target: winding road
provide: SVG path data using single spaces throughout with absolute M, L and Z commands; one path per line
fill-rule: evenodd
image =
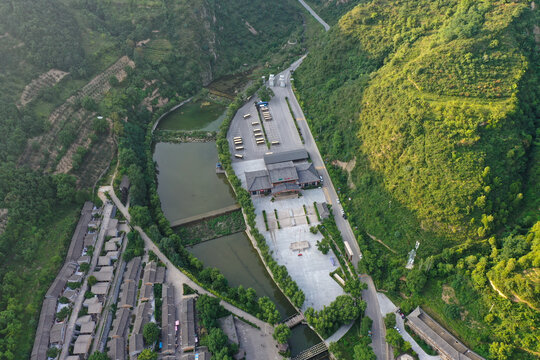
M 299 1 L 308 12 L 324 27 L 325 31 L 327 31 L 331 28 L 304 0 L 299 0 Z

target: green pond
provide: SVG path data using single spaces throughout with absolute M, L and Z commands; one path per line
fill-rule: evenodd
M 157 129 L 164 130 L 205 130 L 214 131 L 218 129 L 225 112 L 226 106 L 212 102 L 204 101 L 197 101 L 195 102 L 189 102 L 165 116 L 159 123 Z
M 171 222 L 229 206 L 235 203 L 234 194 L 224 175 L 218 176 L 215 172 L 217 157 L 217 150 L 215 142 L 205 143 L 159 143 L 155 146 L 153 158 L 157 165 L 158 193 L 160 197 L 163 212 L 167 219 Z

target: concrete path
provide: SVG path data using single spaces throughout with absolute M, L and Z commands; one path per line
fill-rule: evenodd
M 79 290 L 79 293 L 76 299 L 66 330 L 64 340 L 65 338 L 65 343 L 62 349 L 59 359 L 62 360 L 67 359 L 69 347 L 75 328 L 75 323 L 78 317 L 78 314 L 82 306 L 84 299 L 85 290 L 87 289 L 87 283 L 88 277 L 93 271 L 97 263 L 108 227 L 113 205 L 104 203 L 103 219 L 98 237 L 95 246 L 94 251 L 89 270 Z
M 196 283 L 183 273 L 173 264 L 169 260 L 156 245 L 139 226 L 132 227 L 140 234 L 145 243 L 146 248 L 154 252 L 159 259 L 161 261 L 166 265 L 167 269 L 168 282 L 172 283 L 176 287 L 174 288 L 182 289 L 183 282 L 201 294 L 206 294 L 210 296 L 215 297 L 214 295 Z M 272 325 L 265 322 L 225 301 L 221 300 L 220 304 L 226 309 L 232 313 L 243 318 L 259 327 L 266 334 L 272 334 L 274 329 Z M 112 188 L 109 186 L 104 186 L 99 189 L 99 193 L 104 194 L 105 192 L 109 193 L 115 204 L 129 222 L 130 217 L 128 211 L 121 203 L 114 193 Z
M 382 315 L 384 316 L 389 313 L 394 313 L 396 319 L 396 325 L 399 330 L 401 335 L 404 340 L 410 343 L 412 348 L 418 355 L 420 360 L 441 360 L 441 356 L 434 356 L 427 354 L 405 330 L 404 321 L 399 315 L 394 312 L 398 309 L 386 295 L 382 293 L 377 293 L 381 306 L 380 310 Z
M 340 339 L 350 330 L 354 323 L 355 322 L 351 322 L 351 323 L 341 326 L 336 332 L 326 339 L 324 340 L 325 344 L 329 347 L 332 342 L 336 342 Z
M 241 208 L 240 204 L 235 204 L 219 209 L 210 211 L 205 213 L 182 219 L 176 220 L 169 225 L 174 228 L 179 226 L 188 224 L 194 222 L 203 220 L 221 215 L 230 213 Z
M 311 7 L 303 0 L 299 0 L 299 1 L 314 18 L 324 27 L 325 31 L 327 31 L 331 28 L 330 27 Z

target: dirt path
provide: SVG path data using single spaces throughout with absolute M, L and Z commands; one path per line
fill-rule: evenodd
M 397 254 L 397 252 L 384 243 L 382 240 L 378 239 L 374 236 L 366 232 L 367 235 L 373 240 L 378 242 L 384 246 L 389 250 L 396 254 Z

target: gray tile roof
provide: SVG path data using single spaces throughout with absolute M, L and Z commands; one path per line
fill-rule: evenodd
M 127 329 L 129 328 L 131 311 L 125 308 L 121 308 L 117 310 L 115 318 L 112 325 L 112 329 L 109 335 L 112 338 L 125 337 L 127 334 Z
M 282 192 L 296 191 L 300 191 L 300 189 L 299 185 L 290 183 L 283 183 L 277 185 L 272 188 L 272 194 L 278 194 Z
M 468 349 L 466 346 L 434 320 L 419 307 L 418 307 L 407 316 L 408 322 L 412 329 L 416 332 L 430 344 L 434 346 L 437 350 L 450 359 L 461 360 L 483 360 L 485 359 Z
M 283 182 L 295 181 L 298 180 L 298 174 L 296 169 L 291 160 L 287 162 L 277 163 L 267 165 L 267 169 L 269 174 L 270 180 L 272 184 Z
M 267 170 L 258 170 L 260 171 L 245 172 L 247 189 L 249 191 L 254 191 L 267 190 L 271 189 L 271 185 Z
M 141 265 L 141 259 L 140 257 L 136 257 L 134 258 L 128 262 L 125 273 L 124 274 L 124 281 L 137 281 L 139 278 L 139 273 Z
M 124 281 L 121 286 L 119 305 L 121 307 L 128 307 L 132 308 L 136 305 L 137 284 L 132 281 Z
M 73 354 L 86 354 L 89 350 L 92 340 L 92 336 L 90 335 L 79 335 L 75 342 L 74 347 Z
M 129 352 L 130 356 L 134 356 L 140 353 L 144 348 L 143 335 L 141 334 L 132 333 L 129 339 Z
M 195 326 L 195 300 L 192 298 L 182 298 L 182 304 L 180 324 L 182 348 L 185 351 L 195 348 L 195 337 L 196 333 Z
M 149 322 L 152 314 L 152 305 L 148 302 L 144 302 L 139 304 L 136 311 L 136 316 L 134 324 L 132 331 L 132 334 L 142 334 L 144 326 Z
M 163 291 L 162 316 L 162 334 L 161 338 L 163 347 L 162 348 L 162 353 L 167 354 L 172 354 L 175 352 L 176 344 L 176 333 L 175 329 L 176 313 L 176 308 L 174 304 L 174 289 L 172 285 L 168 285 L 163 287 Z
M 122 337 L 116 337 L 118 338 L 111 339 L 107 344 L 109 350 L 107 353 L 108 357 L 112 360 L 125 360 L 126 356 L 125 351 L 125 339 Z
M 296 164 L 296 167 L 298 175 L 298 182 L 301 184 L 317 182 L 321 182 L 320 181 L 319 175 L 314 166 L 313 163 L 302 163 L 300 164 Z
M 50 344 L 62 344 L 64 341 L 65 331 L 66 327 L 66 323 L 64 322 L 60 322 L 62 323 L 57 323 L 52 326 L 50 333 Z
M 264 160 L 265 164 L 273 164 L 281 162 L 292 161 L 304 160 L 309 157 L 307 151 L 304 149 L 295 149 L 297 150 L 292 150 L 275 153 L 269 154 L 264 154 Z
M 95 324 L 96 325 L 94 321 L 89 321 L 82 324 L 81 323 L 80 329 L 80 333 L 83 334 L 92 334 L 95 328 Z

